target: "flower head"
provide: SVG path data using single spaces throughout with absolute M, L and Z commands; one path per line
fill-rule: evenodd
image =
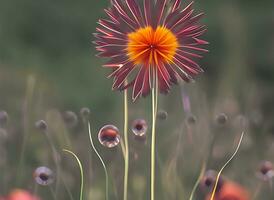
M 95 35 L 97 39 L 95 43 L 99 52 L 99 56 L 111 59 L 103 66 L 114 70 L 109 76 L 114 78 L 113 89 L 123 90 L 129 87 L 133 87 L 133 100 L 140 96 L 145 96 L 149 94 L 152 87 L 152 82 L 157 80 L 158 89 L 163 93 L 167 93 L 173 84 L 177 84 L 179 80 L 190 81 L 196 75 L 203 71 L 200 67 L 194 60 L 202 57 L 200 53 L 208 51 L 199 46 L 209 43 L 199 38 L 206 30 L 204 25 L 196 24 L 204 14 L 195 15 L 192 7 L 193 2 L 183 9 L 181 5 L 181 0 L 155 0 L 157 1 L 147 0 L 140 1 L 132 0 L 111 0 L 111 8 L 104 10 L 110 19 L 103 19 L 99 20 L 99 26 Z

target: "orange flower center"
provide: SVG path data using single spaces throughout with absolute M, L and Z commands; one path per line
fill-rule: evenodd
M 177 49 L 179 45 L 176 36 L 168 29 L 164 27 L 158 26 L 155 31 L 152 27 L 148 26 L 148 27 L 138 29 L 137 31 L 129 34 L 128 35 L 127 54 L 130 60 L 136 64 L 145 64 L 158 65 L 159 62 L 166 63 L 170 63 L 172 62 Z

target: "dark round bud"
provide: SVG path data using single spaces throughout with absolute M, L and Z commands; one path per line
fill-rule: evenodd
M 5 111 L 0 111 L 0 125 L 6 125 L 8 121 L 8 113 Z
M 132 132 L 137 136 L 142 136 L 146 134 L 148 127 L 146 121 L 143 119 L 137 119 L 133 121 L 132 124 Z
M 225 113 L 221 113 L 217 115 L 216 118 L 216 123 L 219 125 L 223 125 L 227 123 L 228 119 L 227 115 Z
M 70 111 L 66 111 L 64 114 L 64 117 L 63 115 L 65 123 L 70 127 L 74 127 L 76 126 L 78 122 L 78 118 L 76 114 L 74 112 Z
M 168 113 L 166 111 L 162 110 L 160 110 L 159 112 L 158 110 L 157 117 L 158 119 L 162 120 L 166 120 L 168 116 Z
M 186 119 L 186 123 L 189 125 L 195 125 L 197 121 L 197 119 L 195 115 L 191 114 L 189 115 L 188 115 Z
M 200 184 L 203 189 L 209 188 L 211 189 L 216 183 L 217 174 L 216 172 L 212 170 L 208 170 L 205 174 L 203 178 L 202 179 Z M 218 183 L 217 187 L 217 191 L 220 190 L 221 186 L 223 185 L 223 181 L 222 177 L 220 177 Z
M 84 108 L 81 108 L 80 112 L 81 116 L 85 118 L 89 117 L 90 113 L 90 109 L 86 107 L 82 107 Z
M 44 120 L 40 120 L 36 122 L 35 125 L 36 128 L 42 131 L 46 131 L 48 128 L 47 124 Z
M 273 168 L 273 164 L 269 161 L 263 161 L 260 166 L 259 168 L 259 172 L 258 174 L 259 178 L 260 178 L 265 181 L 272 179 L 272 178 L 274 174 Z
M 38 167 L 34 172 L 34 178 L 37 184 L 44 186 L 46 186 L 52 184 L 54 182 L 54 178 L 52 170 L 47 167 L 41 166 L 43 167 Z

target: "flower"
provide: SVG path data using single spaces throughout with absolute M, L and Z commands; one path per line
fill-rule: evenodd
M 132 96 L 134 100 L 141 96 L 145 96 L 149 94 L 152 87 L 153 80 L 157 80 L 158 89 L 162 93 L 167 93 L 173 84 L 177 84 L 179 80 L 190 81 L 196 75 L 203 71 L 200 67 L 194 60 L 203 57 L 199 54 L 208 50 L 201 48 L 201 46 L 209 43 L 199 38 L 206 30 L 205 26 L 197 23 L 203 15 L 203 13 L 195 15 L 192 7 L 193 2 L 183 9 L 181 5 L 181 0 L 157 0 L 156 2 L 149 0 L 138 1 L 134 0 L 111 0 L 111 8 L 104 10 L 108 16 L 108 19 L 100 19 L 98 24 L 95 43 L 99 52 L 98 56 L 111 59 L 103 66 L 113 70 L 109 77 L 114 77 L 113 89 L 122 90 L 131 87 L 133 88 Z
M 41 199 L 37 197 L 24 190 L 19 189 L 15 189 L 17 190 L 14 190 L 10 193 L 6 199 L 7 200 L 39 200 Z
M 225 181 L 221 188 L 220 189 L 215 195 L 214 200 L 250 200 L 249 194 L 248 193 L 245 188 L 244 188 L 238 184 L 231 181 Z M 211 194 L 208 194 L 206 198 L 206 200 L 210 200 Z

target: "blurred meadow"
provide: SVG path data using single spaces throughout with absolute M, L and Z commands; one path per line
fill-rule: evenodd
M 104 171 L 89 142 L 87 124 L 83 118 L 83 108 L 89 108 L 92 133 L 95 145 L 106 163 L 110 179 L 109 200 L 121 200 L 123 196 L 123 179 L 124 163 L 121 147 L 107 148 L 101 145 L 97 138 L 99 129 L 108 123 L 118 127 L 123 137 L 123 94 L 112 90 L 112 80 L 106 78 L 110 71 L 101 67 L 105 60 L 97 57 L 95 47 L 92 43 L 98 19 L 106 16 L 103 10 L 110 5 L 110 0 L 57 0 L 0 0 L 0 163 L 0 197 L 17 188 L 25 189 L 45 200 L 55 199 L 59 200 L 78 199 L 80 188 L 80 178 L 78 164 L 72 156 L 61 150 L 65 148 L 77 154 L 82 162 L 84 171 L 84 199 L 97 200 L 105 199 L 105 178 Z M 209 52 L 200 62 L 205 72 L 198 77 L 195 83 L 176 85 L 168 95 L 159 95 L 159 113 L 157 127 L 156 200 L 168 200 L 189 199 L 190 193 L 201 171 L 203 161 L 206 161 L 206 170 L 219 170 L 233 153 L 243 130 L 245 135 L 237 156 L 223 172 L 223 178 L 240 184 L 257 200 L 270 200 L 274 198 L 274 191 L 271 180 L 264 181 L 257 177 L 263 160 L 274 162 L 274 12 L 274 0 L 257 1 L 253 0 L 209 1 L 196 0 L 194 6 L 197 12 L 202 11 L 206 13 L 202 21 L 209 29 L 202 39 L 209 41 Z M 129 139 L 130 147 L 129 200 L 149 200 L 150 167 L 151 98 L 149 96 L 129 103 Z M 47 166 L 53 171 L 54 181 L 50 186 L 39 186 L 33 176 L 36 167 Z M 138 140 L 131 131 L 131 123 L 136 119 L 145 119 L 148 126 L 146 137 Z M 208 189 L 204 189 L 201 183 L 196 192 L 196 200 L 203 200 Z M 47 129 L 39 124 L 39 120 L 45 120 Z M 190 1 L 181 0 L 186 4 Z

